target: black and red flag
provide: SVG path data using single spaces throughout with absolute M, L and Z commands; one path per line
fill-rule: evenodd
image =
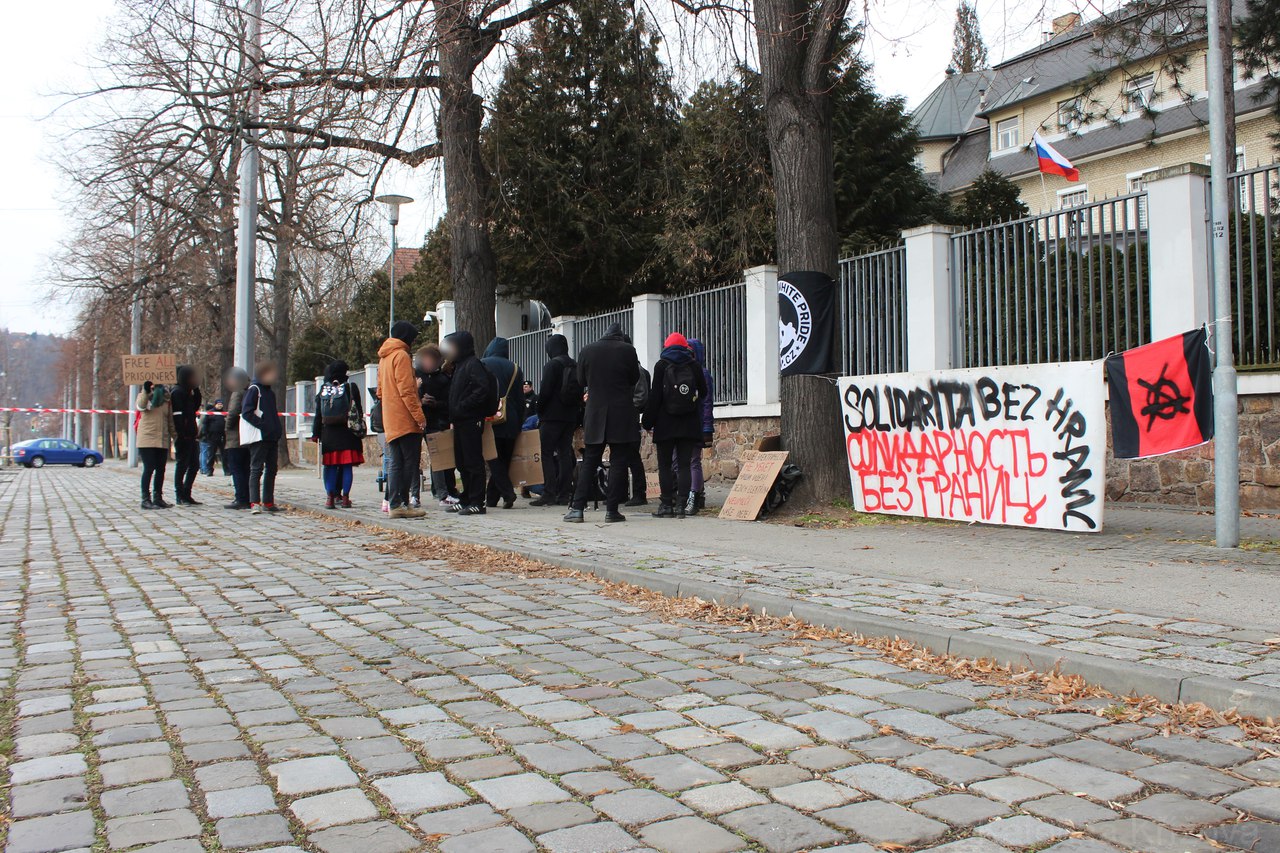
M 1114 457 L 1139 458 L 1169 453 L 1203 444 L 1213 438 L 1213 402 L 1211 369 L 1206 330 L 1201 328 L 1107 357 L 1105 365 L 1109 385 Z

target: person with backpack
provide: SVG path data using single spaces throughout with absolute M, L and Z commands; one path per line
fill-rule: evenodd
M 704 343 L 696 338 L 689 338 L 689 345 L 705 379 L 706 392 L 700 402 L 700 411 L 702 424 L 701 447 L 694 450 L 691 465 L 691 480 L 689 500 L 686 509 L 690 516 L 705 508 L 705 479 L 703 465 L 703 450 L 712 447 L 714 442 L 714 420 L 715 390 L 714 377 L 706 366 L 706 351 Z
M 171 391 L 175 461 L 174 481 L 175 503 L 180 506 L 195 506 L 201 504 L 192 497 L 192 489 L 200 466 L 199 417 L 202 401 L 196 369 L 189 365 L 178 365 L 176 372 L 176 382 Z
M 451 375 L 445 368 L 444 358 L 439 347 L 434 344 L 426 344 L 418 350 L 415 367 L 420 397 L 426 422 L 426 435 L 442 432 L 449 429 L 449 418 L 448 403 Z M 455 470 L 437 471 L 431 470 L 430 477 L 432 496 L 444 508 L 461 503 L 457 491 Z
M 139 459 L 142 465 L 141 482 L 141 510 L 166 509 L 172 506 L 164 501 L 162 494 L 172 438 L 173 423 L 170 388 L 164 385 L 156 385 L 148 380 L 144 384 L 135 402 L 135 436 Z
M 214 465 L 219 456 L 224 456 L 223 450 L 226 437 L 226 420 L 223 400 L 216 398 L 211 409 L 201 417 L 198 436 L 200 445 L 200 472 L 206 476 L 212 476 Z M 224 457 L 223 462 L 224 475 L 227 470 Z
M 509 470 L 524 419 L 525 400 L 523 389 L 523 373 L 519 365 L 510 360 L 508 339 L 498 336 L 490 342 L 481 361 L 493 376 L 499 393 L 499 406 L 491 421 L 497 454 L 495 459 L 489 461 L 489 476 L 486 494 L 486 507 L 497 507 L 500 501 L 507 510 L 515 506 L 516 495 L 510 476 Z
M 486 419 L 494 415 L 499 406 L 497 383 L 493 375 L 476 355 L 474 339 L 469 331 L 457 331 L 445 337 L 441 348 L 453 370 L 449 396 L 449 413 L 454 433 L 455 459 L 463 480 L 460 505 L 445 509 L 465 516 L 486 514 L 486 466 L 483 450 L 483 432 Z
M 223 459 L 232 479 L 234 498 L 224 508 L 235 510 L 250 509 L 248 486 L 250 464 L 248 447 L 241 447 L 240 434 L 240 421 L 243 402 L 250 380 L 247 372 L 239 368 L 232 368 L 224 376 L 223 387 L 229 393 L 225 425 L 225 443 Z
M 398 321 L 392 326 L 390 335 L 379 348 L 378 397 L 381 403 L 382 423 L 385 435 L 388 475 L 386 489 L 390 518 L 417 518 L 426 515 L 423 510 L 409 505 L 411 483 L 420 477 L 421 444 L 426 424 L 409 350 L 418 334 L 417 327 L 406 321 Z
M 262 362 L 255 366 L 255 377 L 246 390 L 242 403 L 239 426 L 241 447 L 247 449 L 250 461 L 249 480 L 250 513 L 258 514 L 264 511 L 275 513 L 282 510 L 274 504 L 274 489 L 278 466 L 278 444 L 283 435 L 283 428 L 274 390 L 275 383 L 279 377 L 279 370 L 273 362 Z
M 354 467 L 363 464 L 363 438 L 366 432 L 363 409 L 359 389 L 350 381 L 346 362 L 339 360 L 329 364 L 325 370 L 324 381 L 316 396 L 316 415 L 313 419 L 312 442 L 319 442 L 326 496 L 326 508 L 351 508 L 350 492 L 352 487 Z
M 573 482 L 573 471 L 576 460 L 573 444 L 573 436 L 582 416 L 583 390 L 576 377 L 577 364 L 569 354 L 567 338 L 562 334 L 549 335 L 544 349 L 548 359 L 543 368 L 542 380 L 536 400 L 540 437 L 541 462 L 543 470 L 543 494 L 531 502 L 531 506 L 553 506 L 567 503 L 572 498 Z
M 583 523 L 586 503 L 591 493 L 607 445 L 610 456 L 607 489 L 605 523 L 626 522 L 619 508 L 626 497 L 628 470 L 631 456 L 641 441 L 633 398 L 635 386 L 641 375 L 637 353 L 618 323 L 613 323 L 600 340 L 584 348 L 580 354 L 575 375 L 585 392 L 584 433 L 585 448 L 574 494 L 564 521 L 572 523 Z
M 661 357 L 654 367 L 649 401 L 643 417 L 644 430 L 651 431 L 656 450 L 661 495 L 659 508 L 652 514 L 659 518 L 686 518 L 691 480 L 691 457 L 702 441 L 701 401 L 707 394 L 705 378 L 684 335 L 673 332 L 665 341 Z

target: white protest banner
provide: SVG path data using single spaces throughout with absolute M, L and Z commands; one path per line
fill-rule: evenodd
M 1059 363 L 846 377 L 838 381 L 854 504 L 859 511 L 1085 532 L 1101 529 L 1104 497 L 1106 432 L 1103 373 L 1100 362 Z

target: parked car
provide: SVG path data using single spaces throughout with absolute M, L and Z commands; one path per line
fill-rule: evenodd
M 102 454 L 92 449 L 84 448 L 69 440 L 64 439 L 45 438 L 29 440 L 13 445 L 13 459 L 28 468 L 40 468 L 47 464 L 69 464 L 81 467 L 93 467 L 102 463 L 104 459 Z

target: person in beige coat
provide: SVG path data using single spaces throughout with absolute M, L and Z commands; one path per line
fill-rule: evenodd
M 169 508 L 170 504 L 166 503 L 162 496 L 164 480 L 172 437 L 172 409 L 169 389 L 163 385 L 155 385 L 148 380 L 136 400 L 137 416 L 135 431 L 139 458 L 142 464 L 141 487 L 142 497 L 141 508 L 145 510 Z

